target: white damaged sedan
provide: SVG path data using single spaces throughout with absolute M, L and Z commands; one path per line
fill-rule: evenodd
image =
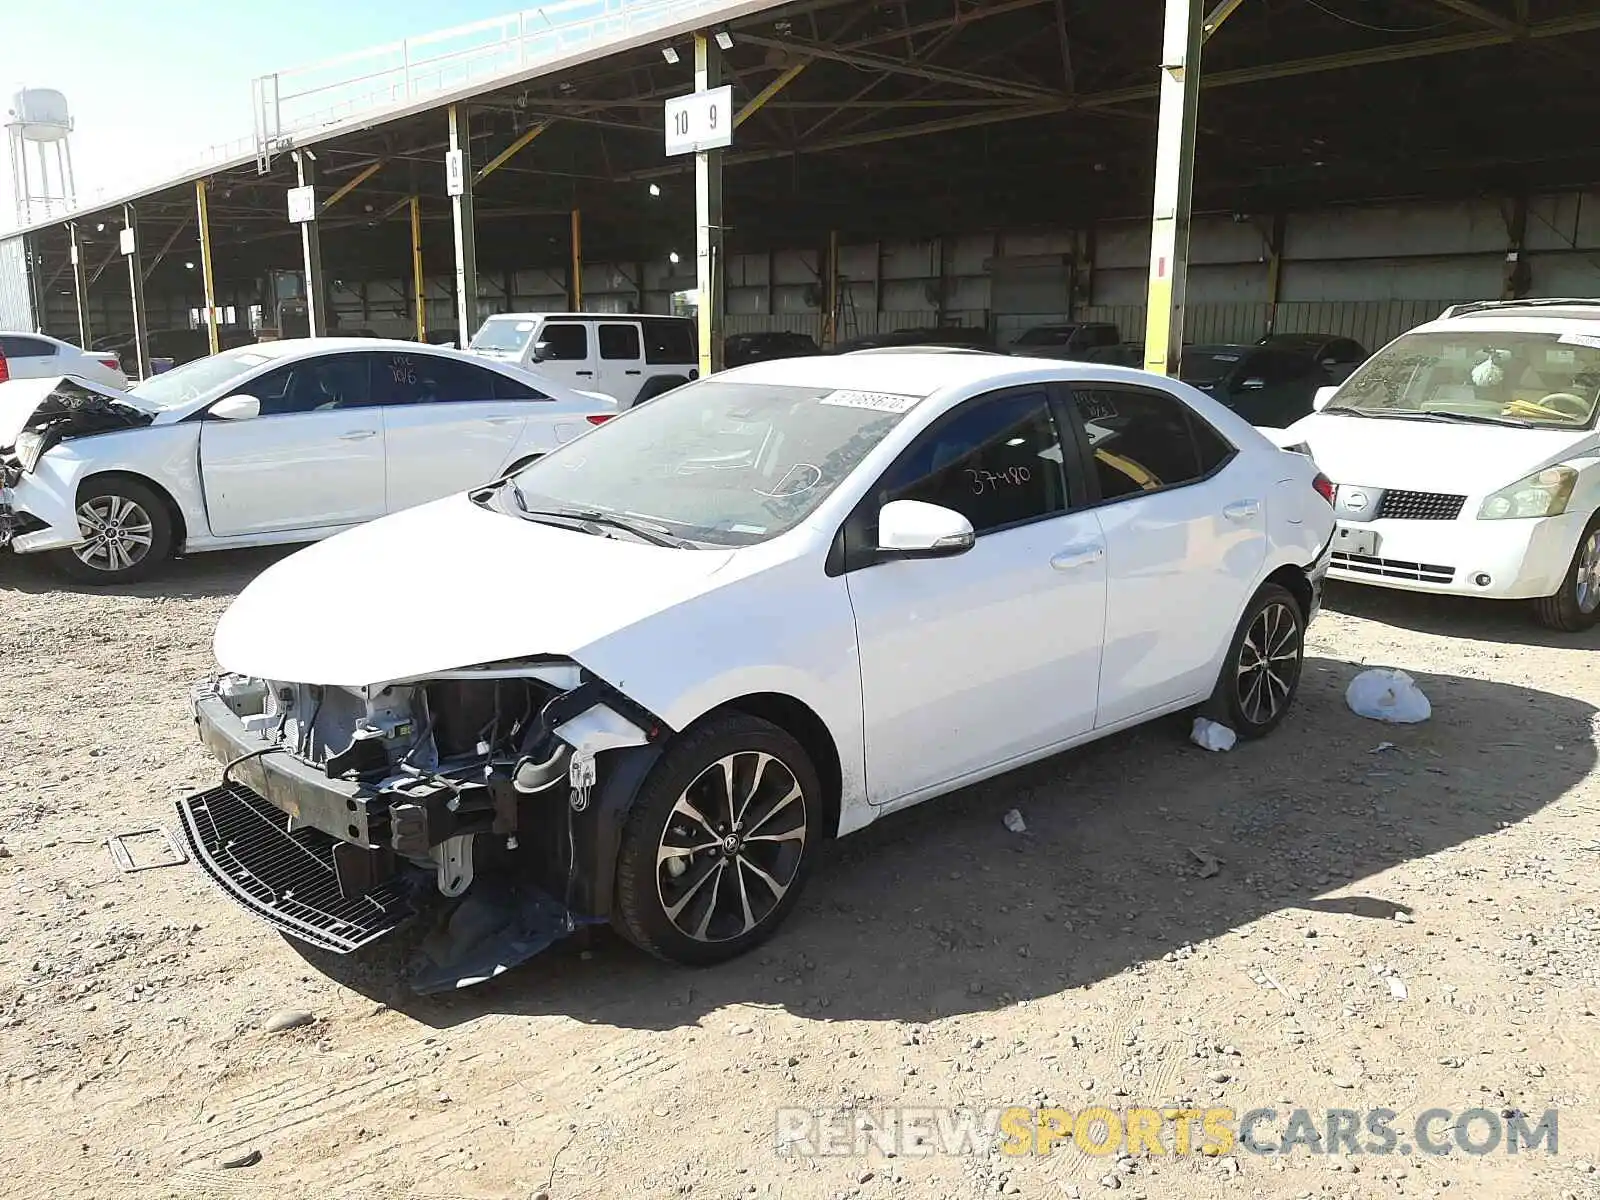
M 195 690 L 201 738 L 227 766 L 222 784 L 179 804 L 192 849 L 221 888 L 290 934 L 341 952 L 370 943 L 440 896 L 460 899 L 412 979 L 424 991 L 496 975 L 585 921 L 610 921 L 637 946 L 681 963 L 712 963 L 753 947 L 785 917 L 824 844 L 887 813 L 1169 712 L 1201 706 L 1247 738 L 1269 733 L 1290 709 L 1332 545 L 1331 488 L 1305 456 L 1280 450 L 1220 405 L 1184 385 L 1113 367 L 959 352 L 867 353 L 757 364 L 685 386 L 635 409 L 494 485 L 392 516 L 305 550 L 265 571 L 222 617 L 214 647 L 223 673 Z
M 186 364 L 125 391 L 72 376 L 0 382 L 0 548 L 43 555 L 66 575 L 88 584 L 124 583 L 143 578 L 176 554 L 310 541 L 496 477 L 615 414 L 617 405 L 608 397 L 573 391 L 517 368 L 441 347 L 363 338 L 321 338 L 254 344 Z

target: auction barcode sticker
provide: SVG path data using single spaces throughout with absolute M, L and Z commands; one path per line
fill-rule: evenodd
M 1574 345 L 1590 348 L 1600 348 L 1600 336 L 1580 333 L 1567 333 L 1559 336 L 1558 341 L 1563 344 Z
M 835 390 L 820 398 L 820 403 L 824 405 L 865 409 L 889 413 L 904 414 L 924 397 L 889 393 L 848 390 Z

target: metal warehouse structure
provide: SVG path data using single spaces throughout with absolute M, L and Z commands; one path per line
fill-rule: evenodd
M 571 0 L 254 81 L 256 133 L 201 168 L 0 239 L 0 327 L 34 327 L 83 341 L 141 326 L 206 325 L 213 346 L 275 315 L 275 280 L 302 279 L 311 329 L 468 337 L 484 314 L 521 308 L 668 311 L 677 292 L 699 293 L 704 357 L 717 353 L 723 331 L 791 327 L 829 338 L 906 324 L 981 324 L 997 334 L 1031 320 L 1075 316 L 1117 320 L 1131 337 L 1148 325 L 1151 364 L 1160 366 L 1182 337 L 1251 338 L 1270 328 L 1320 327 L 1378 342 L 1448 301 L 1485 295 L 1600 292 L 1600 143 L 1580 132 L 1600 127 L 1600 6 L 1586 0 L 849 0 Z M 674 158 L 664 154 L 664 101 L 722 83 L 732 86 L 732 145 Z

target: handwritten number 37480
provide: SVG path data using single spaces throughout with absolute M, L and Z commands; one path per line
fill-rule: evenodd
M 980 495 L 1006 487 L 1020 486 L 1031 481 L 1031 470 L 1025 466 L 1013 466 L 1000 471 L 968 469 L 966 473 L 970 481 L 974 495 Z

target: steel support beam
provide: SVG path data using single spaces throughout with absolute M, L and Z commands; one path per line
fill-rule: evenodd
M 301 223 L 300 227 L 309 337 L 327 336 L 328 331 L 327 294 L 324 288 L 324 278 L 320 242 L 319 220 L 315 218 Z M 301 187 L 314 187 L 316 180 L 316 166 L 309 150 L 293 151 L 297 172 L 297 180 Z
M 1060 95 L 1044 89 L 960 71 L 907 62 L 879 55 L 838 49 L 824 44 L 769 38 L 740 32 L 740 43 L 779 49 L 805 58 L 830 60 L 867 70 L 887 74 L 897 74 L 1025 99 L 1053 99 Z
M 181 234 L 187 229 L 188 217 L 185 216 L 184 221 L 174 228 L 162 244 L 154 258 L 143 270 L 143 281 L 147 282 L 154 271 L 164 259 Z
M 416 340 L 420 343 L 427 343 L 427 325 L 426 298 L 422 250 L 421 197 L 414 195 L 409 198 L 413 294 Z
M 380 159 L 370 164 L 336 190 L 318 206 L 319 215 L 333 207 L 363 183 L 369 179 L 386 165 L 386 160 Z
M 70 261 L 74 282 L 74 292 L 77 314 L 80 349 L 88 349 L 92 333 L 88 313 L 88 284 L 83 257 L 84 244 L 79 237 L 78 223 L 74 221 L 69 224 L 70 250 Z
M 149 333 L 141 256 L 140 238 L 135 207 L 131 202 L 124 205 L 124 226 L 129 231 L 131 244 L 126 255 L 130 292 L 137 377 L 142 380 L 150 377 Z
M 569 300 L 572 312 L 583 312 L 583 285 L 582 278 L 583 264 L 581 211 L 577 208 L 573 208 L 570 215 L 570 271 Z
M 201 257 L 203 285 L 205 298 L 209 353 L 215 355 L 220 349 L 214 270 L 208 203 L 209 181 L 203 178 L 196 181 L 196 205 Z
M 456 309 L 458 330 L 457 345 L 464 348 L 476 332 L 478 324 L 478 300 L 475 231 L 473 200 L 474 175 L 471 163 L 470 142 L 470 118 L 465 104 L 451 104 L 448 110 L 450 152 L 461 156 L 460 193 L 451 196 L 455 261 Z
M 1276 332 L 1277 314 L 1281 296 L 1283 260 L 1285 247 L 1287 218 L 1285 212 L 1279 211 L 1273 217 L 1269 238 L 1268 283 L 1268 298 L 1265 334 L 1270 335 Z
M 1524 298 L 1530 291 L 1532 272 L 1525 256 L 1526 231 L 1528 212 L 1528 195 L 1521 191 L 1514 199 L 1511 211 L 1507 217 L 1507 246 L 1502 296 L 1506 301 Z
M 702 378 L 722 369 L 725 296 L 724 288 L 723 149 L 697 151 L 695 159 L 697 302 L 699 371 Z M 722 53 L 705 30 L 694 34 L 696 92 L 720 87 L 722 79 Z
M 534 125 L 519 136 L 505 149 L 494 157 L 475 173 L 474 182 L 479 182 L 498 169 L 548 129 L 553 121 L 546 120 Z
M 1469 0 L 1431 0 L 1434 5 L 1453 11 L 1487 26 L 1519 36 L 1523 31 L 1526 22 L 1515 20 L 1490 10 L 1482 5 Z
M 734 115 L 734 126 L 736 130 L 747 120 L 762 108 L 806 69 L 811 60 L 803 59 L 787 67 L 773 80 L 754 96 Z
M 1165 20 L 1159 83 L 1159 117 L 1144 362 L 1145 370 L 1175 378 L 1178 374 L 1183 340 L 1195 146 L 1203 36 L 1203 0 L 1165 0 Z
M 1222 25 L 1242 4 L 1244 0 L 1221 0 L 1205 16 L 1202 29 L 1202 42 L 1206 41 L 1218 31 Z

